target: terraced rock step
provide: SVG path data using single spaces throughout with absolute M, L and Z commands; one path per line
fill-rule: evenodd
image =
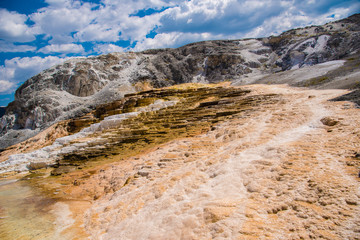
M 319 26 L 313 26 L 290 30 L 278 36 L 254 39 L 205 41 L 186 45 L 176 49 L 153 49 L 142 52 L 114 53 L 86 58 L 72 59 L 60 65 L 54 66 L 27 80 L 16 92 L 15 101 L 10 104 L 0 122 L 0 150 L 25 140 L 60 120 L 75 118 L 90 112 L 99 105 L 121 99 L 125 94 L 147 89 L 172 86 L 177 84 L 203 82 L 212 83 L 231 81 L 235 84 L 242 85 L 258 83 L 284 83 L 297 86 L 309 86 L 319 88 L 358 88 L 359 67 L 358 54 L 360 47 L 360 14 L 355 14 L 349 18 Z M 326 65 L 332 60 L 342 60 L 331 67 Z M 306 68 L 321 63 L 326 64 L 313 69 Z M 347 64 L 341 66 L 346 60 Z
M 135 117 L 124 120 L 117 126 L 94 134 L 86 137 L 87 147 L 78 149 L 76 152 L 63 155 L 56 166 L 61 168 L 55 170 L 53 174 L 58 175 L 61 171 L 62 166 L 66 166 L 66 171 L 68 171 L 68 166 L 76 166 L 88 164 L 90 160 L 99 164 L 110 156 L 115 155 L 122 157 L 130 156 L 143 151 L 156 145 L 164 143 L 176 138 L 191 137 L 208 131 L 216 124 L 239 114 L 254 110 L 259 105 L 270 104 L 278 100 L 278 96 L 274 94 L 264 95 L 247 96 L 251 91 L 238 88 L 212 87 L 202 87 L 198 88 L 170 88 L 153 90 L 141 92 L 137 94 L 129 94 L 121 101 L 116 102 L 101 106 L 93 113 L 99 121 L 112 114 L 116 114 L 127 113 L 148 105 L 158 100 L 170 101 L 175 99 L 179 102 L 175 105 L 155 111 L 143 112 Z M 76 139 L 71 144 L 83 143 L 83 139 Z
M 25 176 L 21 182 L 32 188 L 46 201 L 50 200 L 51 213 L 55 213 L 56 222 L 54 232 L 61 233 L 62 239 L 283 239 L 359 239 L 360 202 L 358 170 L 359 166 L 359 111 L 349 103 L 326 101 L 348 92 L 343 90 L 316 90 L 296 89 L 286 86 L 251 85 L 240 88 L 222 88 L 197 86 L 198 89 L 189 89 L 187 85 L 176 89 L 163 89 L 130 95 L 122 102 L 113 103 L 90 114 L 86 119 L 98 122 L 128 116 L 116 125 L 64 144 L 64 148 L 73 146 L 75 151 L 62 156 L 58 168 L 52 171 L 54 176 L 49 176 L 51 169 L 37 169 L 40 165 L 32 164 L 31 174 Z M 0 231 L 18 233 L 13 229 L 14 221 L 21 230 L 29 226 L 40 231 L 46 225 L 34 226 L 32 218 L 22 222 L 4 212 Z M 6 200 L 1 203 L 7 209 L 13 209 Z M 27 205 L 21 205 L 22 209 L 28 209 Z M 26 196 L 26 202 L 33 199 Z M 52 236 L 53 231 L 45 232 Z M 87 121 L 80 120 L 79 125 Z M 173 94 L 166 97 L 169 91 Z

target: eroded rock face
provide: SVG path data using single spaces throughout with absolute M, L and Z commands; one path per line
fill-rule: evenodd
M 0 129 L 1 135 L 5 135 L 0 140 L 0 149 L 16 143 L 17 141 L 9 131 L 13 129 L 17 130 L 20 129 L 41 130 L 60 120 L 72 118 L 81 116 L 93 110 L 94 106 L 119 99 L 125 94 L 134 91 L 134 87 L 129 83 L 130 76 L 128 72 L 124 71 L 119 74 L 120 69 L 126 68 L 130 66 L 132 61 L 136 61 L 136 57 L 131 54 L 108 54 L 108 55 L 91 58 L 85 58 L 73 59 L 61 65 L 58 65 L 48 69 L 26 81 L 16 92 L 14 102 L 10 103 L 6 110 L 6 114 L 1 118 L 0 125 Z M 27 131 L 28 138 L 37 133 L 36 131 Z
M 284 70 L 287 70 L 298 67 L 326 62 L 326 61 L 337 60 L 357 51 L 360 46 L 359 24 L 360 20 L 360 15 L 356 14 L 346 19 L 326 24 L 322 26 L 313 26 L 291 30 L 284 33 L 276 37 L 272 37 L 265 39 L 279 57 L 279 60 L 275 63 Z
M 314 26 L 288 31 L 279 36 L 260 39 L 230 40 L 209 41 L 190 44 L 176 49 L 161 49 L 149 50 L 139 53 L 115 53 L 94 57 L 73 59 L 48 69 L 26 81 L 16 92 L 15 101 L 10 104 L 0 122 L 0 149 L 20 141 L 9 134 L 9 130 L 22 129 L 41 130 L 60 120 L 81 116 L 91 111 L 96 106 L 122 98 L 124 94 L 147 88 L 156 88 L 191 82 L 211 82 L 232 81 L 241 84 L 253 83 L 264 75 L 283 70 L 287 70 L 343 58 L 357 51 L 360 47 L 359 14 L 340 21 L 331 23 L 321 26 Z

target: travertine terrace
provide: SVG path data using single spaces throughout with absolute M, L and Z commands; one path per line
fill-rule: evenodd
M 205 127 L 202 122 L 188 121 L 198 127 L 198 131 L 181 135 L 181 128 L 187 126 L 186 122 L 170 125 L 167 131 L 175 131 L 168 139 L 145 143 L 134 135 L 126 135 L 135 141 L 128 141 L 118 145 L 129 148 L 129 142 L 133 143 L 134 149 L 126 154 L 120 150 L 111 151 L 101 148 L 102 154 L 95 150 L 88 151 L 88 159 L 95 152 L 93 163 L 82 162 L 73 155 L 68 165 L 61 160 L 55 177 L 46 177 L 48 170 L 33 170 L 32 185 L 40 187 L 46 196 L 57 199 L 51 208 L 57 220 L 54 230 L 54 238 L 127 239 L 321 239 L 359 239 L 359 184 L 356 173 L 360 162 L 356 156 L 359 147 L 358 118 L 359 112 L 350 102 L 332 102 L 328 100 L 348 92 L 344 90 L 310 90 L 293 88 L 282 85 L 252 85 L 241 87 L 196 85 L 189 88 L 186 84 L 180 92 L 192 92 L 187 97 L 196 96 L 197 105 L 193 98 L 188 109 L 195 109 L 203 119 L 201 108 L 215 108 L 217 99 L 199 96 L 207 92 L 220 92 L 228 104 L 232 101 L 238 111 L 225 114 L 214 122 L 207 121 Z M 150 116 L 173 111 L 162 121 L 176 121 L 175 107 L 168 110 L 164 109 L 147 114 Z M 250 99 L 257 101 L 247 101 L 246 107 L 234 103 L 241 100 Z M 155 139 L 154 133 L 156 123 L 146 130 Z M 87 137 L 88 141 L 100 138 L 98 133 Z M 163 94 L 172 88 L 154 91 Z M 117 133 L 108 128 L 103 134 Z M 137 144 L 142 145 L 143 151 L 136 149 Z M 135 119 L 129 123 L 137 124 Z
M 122 239 L 359 239 L 359 184 L 356 169 L 359 165 L 358 160 L 354 158 L 359 142 L 357 115 L 359 111 L 349 108 L 349 103 L 330 103 L 325 101 L 339 94 L 339 90 L 315 91 L 297 90 L 282 86 L 249 86 L 253 94 L 280 94 L 280 99 L 276 104 L 266 105 L 244 117 L 240 115 L 230 120 L 217 124 L 211 131 L 195 137 L 171 141 L 149 152 L 122 163 L 111 165 L 85 183 L 84 189 L 91 186 L 91 181 L 101 184 L 99 188 L 101 197 L 102 187 L 106 189 L 118 185 L 124 186 L 114 193 L 106 193 L 86 212 L 85 219 L 88 232 L 92 238 L 112 239 L 118 236 Z M 320 121 L 326 117 L 333 119 L 337 125 L 327 126 Z
M 346 19 L 324 25 L 292 30 L 275 37 L 268 38 L 194 43 L 177 49 L 148 50 L 141 53 L 115 53 L 91 58 L 73 59 L 61 65 L 55 66 L 30 79 L 18 89 L 15 101 L 9 106 L 1 119 L 0 164 L 0 239 L 7 239 L 211 239 L 360 239 L 360 198 L 359 171 L 360 167 L 359 54 L 359 13 Z

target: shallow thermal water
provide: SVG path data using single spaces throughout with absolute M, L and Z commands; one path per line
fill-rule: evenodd
M 4 180 L 0 180 L 0 239 L 6 240 L 9 239 L 19 239 L 23 240 L 30 239 L 53 239 L 55 226 L 54 225 L 55 218 L 51 213 L 50 208 L 53 202 L 53 200 L 45 198 L 37 192 L 24 181 Z

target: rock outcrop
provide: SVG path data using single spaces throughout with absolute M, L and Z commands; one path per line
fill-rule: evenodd
M 301 67 L 305 65 L 313 65 L 333 60 L 341 59 L 354 53 L 360 48 L 359 36 L 360 24 L 360 14 L 356 14 L 346 19 L 326 24 L 322 26 L 312 26 L 288 31 L 276 37 L 272 37 L 268 38 L 268 43 L 279 57 L 279 60 L 275 63 L 284 70 L 288 70 L 297 67 Z
M 115 53 L 96 57 L 75 59 L 49 69 L 30 79 L 18 89 L 15 101 L 10 104 L 1 120 L 3 147 L 39 132 L 36 136 L 0 151 L 0 221 L 0 239 L 255 239 L 358 239 L 360 230 L 359 154 L 360 142 L 360 112 L 355 104 L 337 101 L 351 100 L 359 103 L 360 53 L 358 49 L 358 14 L 345 20 L 325 25 L 326 33 L 319 26 L 296 30 L 271 38 L 194 43 L 177 49 L 150 50 L 139 53 Z M 358 88 L 350 94 L 349 88 Z M 310 88 L 297 88 L 283 84 Z M 53 122 L 52 126 L 40 131 Z M 332 44 L 336 39 L 337 47 Z
M 16 92 L 15 101 L 9 104 L 6 110 L 6 114 L 0 119 L 0 148 L 4 148 L 27 138 L 60 120 L 81 116 L 89 112 L 99 105 L 121 99 L 125 94 L 149 88 L 156 88 L 191 82 L 204 82 L 211 83 L 225 81 L 231 81 L 237 84 L 244 84 L 253 83 L 271 73 L 304 67 L 333 60 L 343 59 L 356 53 L 360 47 L 360 38 L 359 29 L 360 15 L 356 14 L 346 19 L 321 26 L 314 26 L 288 31 L 278 36 L 259 39 L 229 40 L 209 41 L 190 44 L 176 49 L 161 49 L 149 50 L 138 53 L 115 53 L 94 57 L 73 59 L 48 69 L 26 81 Z
M 57 151 L 61 156 L 54 165 L 49 166 L 34 149 L 35 145 L 44 143 L 43 139 L 56 133 L 60 136 L 68 133 L 67 124 L 47 129 L 42 136 L 27 141 L 30 153 L 18 146 L 23 154 L 14 161 L 2 162 L 15 165 L 24 160 L 26 155 L 34 158 L 26 164 L 30 173 L 17 182 L 0 185 L 1 219 L 0 234 L 4 233 L 12 239 L 21 234 L 22 238 L 53 239 L 270 239 L 358 239 L 360 223 L 360 201 L 358 171 L 360 164 L 358 153 L 360 135 L 358 131 L 360 112 L 349 103 L 327 101 L 350 91 L 337 89 L 325 90 L 295 88 L 283 85 L 252 85 L 237 87 L 222 84 L 187 84 L 129 94 L 119 101 L 103 105 L 88 115 L 88 121 L 92 119 L 100 125 L 91 125 L 93 132 L 81 138 L 61 138 L 47 140 L 59 143 L 55 148 L 48 146 L 41 149 L 51 154 Z M 27 211 L 19 217 L 11 215 L 13 209 Z M 25 187 L 35 192 L 24 194 Z M 53 214 L 50 222 L 46 212 Z M 0 171 L 5 167 L 0 163 Z M 14 177 L 9 171 L 7 176 Z M 35 220 L 40 224 L 32 225 Z M 126 115 L 131 118 L 119 118 Z M 75 122 L 73 126 L 82 125 Z

